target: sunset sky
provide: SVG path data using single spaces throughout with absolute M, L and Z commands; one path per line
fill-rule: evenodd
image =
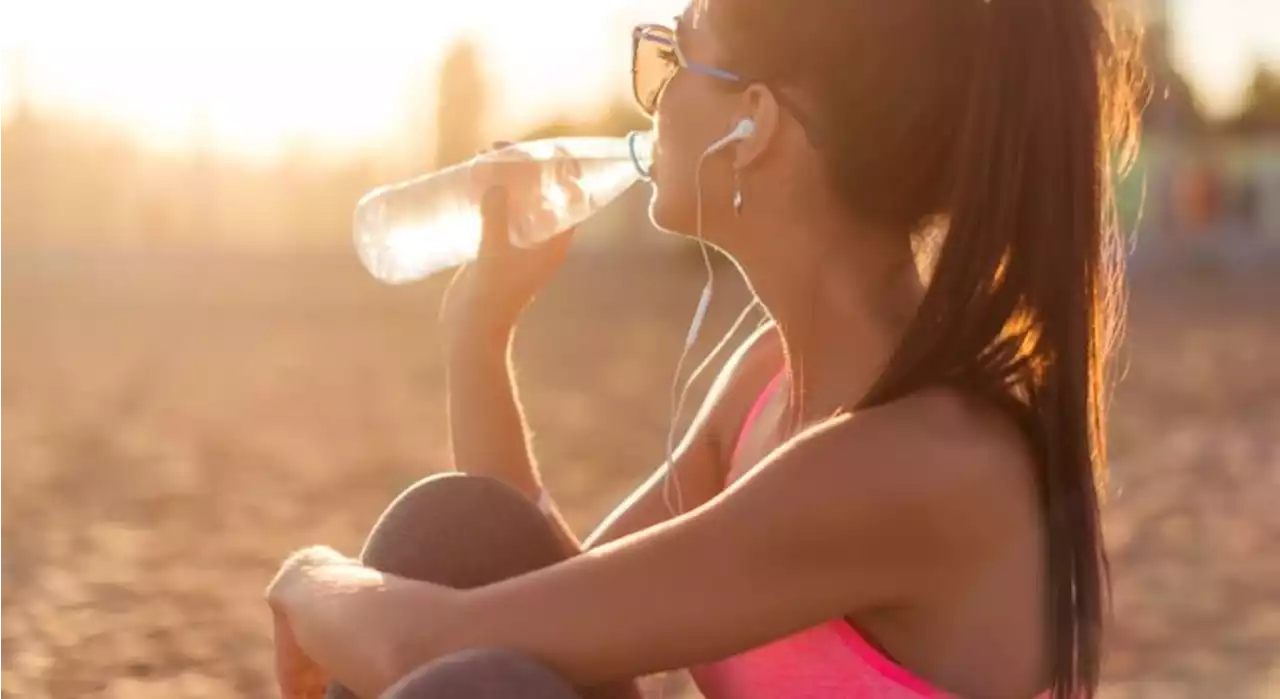
M 408 105 L 429 90 L 441 49 L 452 38 L 469 33 L 481 39 L 497 90 L 498 131 L 519 129 L 555 115 L 586 112 L 626 92 L 628 27 L 638 21 L 667 19 L 683 7 L 683 0 L 544 0 L 524 3 L 507 0 L 331 0 L 221 0 L 201 3 L 153 0 L 5 2 L 0 24 L 4 108 L 7 114 L 20 90 L 38 107 L 63 109 L 118 123 L 157 147 L 188 147 L 198 134 L 219 148 L 262 156 L 298 139 L 337 149 L 384 143 L 404 131 Z M 1211 110 L 1221 113 L 1231 110 L 1257 59 L 1280 65 L 1280 1 L 1275 0 L 1171 0 L 1176 57 Z

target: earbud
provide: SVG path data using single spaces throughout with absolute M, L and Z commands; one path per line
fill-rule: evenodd
M 703 154 L 704 157 L 721 150 L 725 147 L 732 143 L 743 140 L 754 134 L 755 126 L 753 120 L 747 118 L 739 121 L 735 126 L 732 131 L 722 138 L 711 145 Z

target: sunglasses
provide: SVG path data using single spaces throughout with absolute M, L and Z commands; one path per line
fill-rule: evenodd
M 656 111 L 658 102 L 664 89 L 677 72 L 682 69 L 744 86 L 753 81 L 726 70 L 687 59 L 681 50 L 674 30 L 667 26 L 655 24 L 643 24 L 634 28 L 632 34 L 632 87 L 635 100 L 641 111 L 651 118 Z M 820 145 L 820 132 L 802 110 L 779 90 L 773 89 L 774 94 L 780 105 L 792 114 L 805 132 L 810 143 L 816 147 Z
M 636 27 L 632 33 L 632 86 L 635 99 L 641 110 L 648 116 L 653 116 L 662 92 L 678 70 L 683 69 L 730 82 L 740 83 L 744 80 L 734 73 L 708 65 L 687 60 L 679 47 L 674 30 L 666 26 L 654 24 L 644 24 Z

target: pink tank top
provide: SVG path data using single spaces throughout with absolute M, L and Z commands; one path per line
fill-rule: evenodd
M 690 672 L 700 691 L 708 699 L 940 699 L 952 696 L 934 688 L 885 656 L 867 641 L 845 619 L 835 619 L 721 661 L 691 668 Z M 784 375 L 779 373 L 767 386 L 756 401 L 744 422 L 734 456 L 735 467 L 727 477 L 731 483 L 744 473 L 737 451 Z

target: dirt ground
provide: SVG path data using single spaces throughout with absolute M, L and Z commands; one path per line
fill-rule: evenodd
M 239 258 L 201 254 L 29 254 L 3 252 L 3 692 L 5 697 L 274 697 L 262 589 L 281 557 L 296 546 L 324 541 L 353 552 L 380 510 L 398 490 L 445 464 L 441 365 L 433 329 L 439 282 L 400 288 L 381 287 L 366 277 L 349 254 Z M 1113 414 L 1113 477 L 1106 521 L 1114 563 L 1116 616 L 1109 653 L 1106 697 L 1200 697 L 1255 699 L 1280 696 L 1280 376 L 1277 275 L 1234 276 L 1204 269 L 1176 274 L 1145 273 L 1135 288 L 1125 379 Z M 518 343 L 522 385 L 550 485 L 580 531 L 588 529 L 661 458 L 668 381 L 701 277 L 690 261 L 630 254 L 579 258 L 530 313 Z M 721 296 L 709 327 L 724 328 L 743 298 L 740 290 Z

